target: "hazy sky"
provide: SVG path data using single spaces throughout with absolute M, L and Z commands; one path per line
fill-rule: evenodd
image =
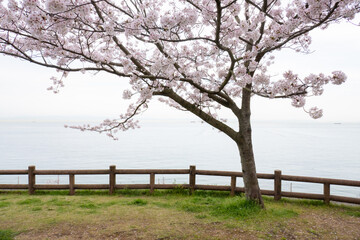
M 122 98 L 122 91 L 127 80 L 113 77 L 108 74 L 84 75 L 80 73 L 72 74 L 65 80 L 65 86 L 58 95 L 46 90 L 51 85 L 50 76 L 58 76 L 54 70 L 44 68 L 9 57 L 0 55 L 0 120 L 32 120 L 49 118 L 65 120 L 63 122 L 80 120 L 113 118 L 126 110 L 126 104 Z M 348 78 L 346 83 L 340 86 L 326 86 L 323 96 L 308 99 L 307 107 L 318 106 L 324 110 L 324 117 L 319 121 L 342 122 L 360 122 L 360 63 L 359 59 L 360 53 L 360 28 L 349 23 L 334 24 L 326 30 L 318 30 L 312 33 L 313 41 L 311 48 L 314 52 L 310 55 L 300 54 L 289 50 L 285 50 L 276 53 L 275 63 L 272 68 L 272 73 L 280 75 L 287 70 L 292 70 L 300 75 L 305 76 L 311 73 L 322 73 L 329 74 L 335 70 L 342 70 L 347 74 Z M 252 108 L 252 116 L 254 120 L 287 120 L 314 121 L 303 110 L 292 107 L 289 100 L 271 100 L 254 97 Z M 143 114 L 142 118 L 189 118 L 191 114 L 174 110 L 154 99 L 148 111 Z

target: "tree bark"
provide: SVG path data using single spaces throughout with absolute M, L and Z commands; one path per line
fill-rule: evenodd
M 264 205 L 260 190 L 256 173 L 256 169 L 254 156 L 252 143 L 251 136 L 251 127 L 249 122 L 247 130 L 240 133 L 238 141 L 236 142 L 239 150 L 241 162 L 245 192 L 246 199 L 256 201 L 264 209 Z
M 237 137 L 235 141 L 237 145 L 240 154 L 244 185 L 245 189 L 245 195 L 248 200 L 252 200 L 257 202 L 264 209 L 264 205 L 260 190 L 256 173 L 255 161 L 252 142 L 252 131 L 250 118 L 251 114 L 250 108 L 251 94 L 247 89 L 251 89 L 251 84 L 248 84 L 246 88 L 242 91 L 242 106 L 240 112 L 236 113 L 239 123 L 239 131 Z

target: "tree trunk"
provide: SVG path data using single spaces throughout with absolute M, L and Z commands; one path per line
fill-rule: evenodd
M 245 194 L 247 199 L 256 201 L 264 209 L 264 205 L 259 186 L 258 181 L 256 174 L 256 169 L 253 149 L 252 142 L 252 132 L 250 119 L 251 113 L 250 109 L 251 95 L 250 91 L 243 89 L 242 96 L 242 106 L 241 111 L 236 114 L 238 118 L 239 122 L 239 132 L 235 140 L 239 150 L 243 175 L 243 178 L 245 190 Z M 247 84 L 247 89 L 251 89 L 251 84 Z
M 252 200 L 257 202 L 264 209 L 264 205 L 259 186 L 258 181 L 256 174 L 256 169 L 253 150 L 251 136 L 251 126 L 249 121 L 248 127 L 245 131 L 241 131 L 239 135 L 239 139 L 237 141 L 237 145 L 239 150 L 241 161 L 245 191 L 245 195 L 248 200 Z

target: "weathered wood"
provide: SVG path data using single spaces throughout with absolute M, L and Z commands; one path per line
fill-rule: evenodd
M 199 175 L 204 175 L 221 176 L 231 176 L 242 177 L 243 175 L 243 173 L 241 172 L 223 171 L 207 170 L 196 170 L 196 174 Z
M 109 189 L 109 184 L 76 184 L 74 185 L 75 189 Z
M 360 181 L 349 180 L 341 179 L 336 179 L 322 178 L 314 177 L 300 176 L 282 175 L 282 180 L 291 181 L 307 182 L 316 183 L 327 183 L 337 185 L 352 186 L 356 186 L 360 187 Z
M 195 189 L 198 190 L 210 190 L 227 191 L 231 191 L 231 186 L 227 186 L 215 185 L 196 185 Z
M 261 173 L 257 173 L 257 177 L 260 179 L 274 179 L 274 174 L 269 174 Z
M 236 176 L 231 176 L 231 190 L 230 194 L 231 196 L 235 196 L 236 181 Z
M 199 175 L 204 175 L 221 176 L 230 176 L 243 177 L 243 173 L 241 172 L 229 171 L 225 171 L 207 170 L 196 170 L 196 174 Z M 263 179 L 274 179 L 274 174 L 258 173 L 257 172 L 257 177 Z
M 80 175 L 84 175 L 103 174 L 109 174 L 109 170 L 108 169 L 100 170 L 95 170 L 89 169 L 91 170 L 36 170 L 33 172 L 37 175 L 66 175 L 71 174 Z
M 291 192 L 284 192 L 283 190 L 282 195 L 283 197 L 287 197 L 300 198 L 308 199 L 323 200 L 324 198 L 323 194 L 317 194 L 307 193 Z
M 33 194 L 34 194 L 35 190 L 34 185 L 35 187 L 35 181 L 36 183 L 34 171 L 35 171 L 35 166 L 29 166 L 28 169 L 28 190 L 30 195 Z
M 190 189 L 189 187 L 190 193 L 191 194 L 193 194 L 195 190 L 196 182 L 196 166 L 192 165 L 191 165 L 189 169 L 190 170 L 189 175 L 189 181 Z
M 282 181 L 281 171 L 279 170 L 275 170 L 274 173 L 274 200 L 280 200 L 281 198 L 281 179 Z
M 260 190 L 262 195 L 274 196 L 275 192 L 274 190 Z
M 109 174 L 109 194 L 114 194 L 115 190 L 116 182 L 116 177 L 115 170 L 116 172 L 116 167 L 115 165 L 111 165 L 109 168 L 110 173 Z
M 34 184 L 34 189 L 51 190 L 55 190 L 64 189 L 68 190 L 70 186 L 69 184 L 36 184 L 35 186 Z
M 28 189 L 28 186 L 30 185 L 26 184 L 0 184 L 0 189 Z
M 330 200 L 340 202 L 342 202 L 356 204 L 360 204 L 360 198 L 355 198 L 349 197 L 339 196 L 331 195 L 330 198 Z
M 187 189 L 189 188 L 189 184 L 155 184 L 155 189 L 178 189 L 180 188 Z
M 150 184 L 116 184 L 116 189 L 150 189 Z
M 150 173 L 159 174 L 189 174 L 189 169 L 117 169 L 116 172 L 116 174 L 152 174 Z
M 116 187 L 118 189 L 151 189 L 151 184 L 117 184 Z M 189 184 L 154 184 L 154 189 L 173 189 L 182 188 L 187 189 L 189 188 Z
M 236 187 L 236 177 L 242 177 L 242 172 L 218 171 L 196 170 L 196 166 L 192 166 L 188 169 L 117 169 L 113 166 L 106 170 L 36 170 L 34 166 L 29 166 L 27 170 L 0 170 L 0 175 L 17 175 L 28 174 L 28 184 L 0 184 L 0 189 L 28 189 L 29 194 L 33 194 L 36 189 L 69 189 L 71 195 L 75 193 L 75 189 L 108 189 L 111 194 L 118 188 L 123 189 L 127 188 L 132 189 L 150 189 L 151 194 L 156 189 L 165 189 L 182 188 L 189 189 L 192 194 L 196 189 L 207 190 L 211 190 L 230 191 L 231 196 L 238 192 L 245 192 L 244 188 Z M 272 174 L 257 173 L 257 177 L 261 179 L 274 179 L 274 190 L 260 190 L 262 195 L 272 195 L 276 201 L 282 197 L 288 197 L 314 199 L 324 200 L 327 205 L 330 201 L 336 201 L 360 204 L 360 198 L 355 198 L 330 195 L 330 184 L 360 187 L 360 181 L 311 177 L 300 176 L 282 175 L 281 171 L 277 170 Z M 281 192 L 281 183 L 283 180 L 290 181 L 294 181 L 318 183 L 324 184 L 324 190 L 323 194 L 318 194 L 286 192 Z M 231 176 L 231 181 L 230 186 L 206 185 L 196 185 L 196 174 L 203 175 L 226 176 Z M 109 174 L 109 184 L 75 184 L 75 174 Z M 150 174 L 150 184 L 116 184 L 116 174 Z M 189 184 L 155 184 L 155 174 L 189 174 Z M 36 175 L 69 175 L 69 185 L 41 184 L 36 184 Z
M 28 170 L 0 170 L 0 175 L 24 175 L 28 174 Z
M 150 194 L 153 194 L 155 186 L 155 175 L 156 174 L 152 173 L 150 175 Z
M 74 195 L 75 193 L 75 176 L 74 174 L 70 174 L 69 177 L 69 195 Z
M 324 203 L 328 205 L 330 204 L 330 184 L 328 183 L 324 183 L 323 194 L 324 192 Z

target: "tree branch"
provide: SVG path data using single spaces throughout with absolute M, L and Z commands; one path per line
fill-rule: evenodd
M 305 28 L 296 32 L 290 36 L 281 43 L 275 46 L 270 48 L 266 48 L 265 50 L 261 51 L 264 54 L 280 48 L 290 41 L 298 37 L 307 33 L 325 23 L 331 16 L 339 5 L 339 1 L 334 4 L 334 6 L 324 18 L 316 24 L 307 28 Z
M 227 125 L 223 123 L 206 113 L 200 109 L 195 105 L 187 101 L 173 91 L 172 89 L 167 88 L 160 92 L 154 92 L 153 95 L 159 95 L 168 97 L 173 100 L 181 106 L 194 114 L 215 128 L 223 132 L 231 138 L 235 140 L 236 138 L 237 132 Z

